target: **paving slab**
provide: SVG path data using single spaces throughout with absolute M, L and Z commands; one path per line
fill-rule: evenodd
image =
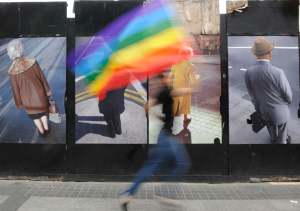
M 230 211 L 241 210 L 241 208 L 246 211 L 265 211 L 269 210 L 276 211 L 298 211 L 300 208 L 299 204 L 286 200 L 212 200 L 178 200 L 176 206 L 165 204 L 157 200 L 151 200 L 135 199 L 129 206 L 129 210 L 136 211 L 142 210 L 153 211 L 184 211 L 182 210 L 189 211 Z M 69 211 L 80 211 L 82 210 L 97 211 L 120 210 L 118 199 L 105 199 L 75 198 L 41 197 L 30 197 L 17 211 L 50 211 L 54 210 Z
M 128 210 L 137 211 L 143 210 L 148 211 L 181 211 L 185 210 L 190 211 L 240 211 L 241 209 L 247 211 L 292 211 L 300 210 L 300 183 L 240 183 L 218 184 L 196 183 L 162 183 L 152 182 L 143 184 L 130 205 Z M 101 211 L 120 210 L 118 198 L 119 193 L 125 190 L 130 183 L 122 182 L 69 182 L 47 181 L 14 181 L 0 180 L 0 211 L 48 211 L 52 210 L 69 211 L 73 210 L 77 211 L 86 210 L 92 211 L 96 210 Z M 156 196 L 162 196 L 174 200 L 178 206 L 175 207 L 161 202 Z
M 0 195 L 0 204 L 1 204 L 10 196 L 5 195 Z

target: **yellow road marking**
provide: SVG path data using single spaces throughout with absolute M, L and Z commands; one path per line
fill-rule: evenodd
M 147 95 L 143 92 L 139 92 L 128 89 L 124 90 L 128 93 L 135 94 L 133 95 L 138 95 L 142 97 L 142 96 L 146 96 Z
M 143 105 L 145 103 L 144 100 L 141 99 L 135 96 L 133 96 L 127 93 L 125 93 L 124 96 L 129 99 L 134 101 L 135 102 Z
M 146 96 L 144 92 L 139 92 L 128 89 L 125 90 L 125 91 L 132 94 L 136 95 L 140 95 L 142 98 L 142 96 Z M 84 91 L 76 95 L 76 99 L 77 98 L 83 95 L 89 94 L 89 91 L 85 90 L 87 91 Z
M 142 99 L 141 99 L 135 95 L 142 95 L 142 93 L 135 91 L 127 89 L 126 88 L 124 96 L 129 99 L 139 104 L 143 104 L 146 102 Z M 75 102 L 77 103 L 86 99 L 89 97 L 91 97 L 90 93 L 88 91 L 84 91 L 80 93 L 75 96 Z
M 84 91 L 76 95 L 76 99 L 77 98 L 83 95 L 89 94 L 90 93 L 86 90 L 87 91 Z
M 271 185 L 300 185 L 300 182 L 297 182 L 288 181 L 284 182 L 267 182 Z
M 77 98 L 77 96 L 75 102 L 77 103 L 86 99 L 90 97 L 92 95 L 89 94 L 85 94 L 87 95 L 84 95 L 80 97 Z

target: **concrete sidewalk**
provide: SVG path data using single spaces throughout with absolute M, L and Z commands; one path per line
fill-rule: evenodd
M 300 210 L 300 183 L 257 183 L 253 184 L 243 183 L 217 184 L 193 183 L 146 183 L 136 195 L 136 199 L 129 205 L 129 210 L 136 211 L 184 210 L 189 211 L 265 211 L 269 211 Z M 32 181 L 22 181 L 2 180 L 0 183 L 0 211 L 48 211 L 52 210 L 67 211 L 116 211 L 120 210 L 118 199 L 119 192 L 125 189 L 129 184 L 125 183 L 70 182 Z M 181 205 L 180 209 L 171 208 L 154 199 L 154 195 L 158 195 L 174 199 Z

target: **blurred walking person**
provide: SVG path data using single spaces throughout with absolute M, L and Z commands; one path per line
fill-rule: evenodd
M 130 202 L 137 191 L 142 182 L 143 182 L 151 176 L 161 168 L 164 164 L 172 162 L 173 164 L 169 175 L 170 179 L 174 179 L 181 175 L 185 174 L 188 170 L 190 165 L 190 160 L 185 148 L 179 141 L 172 133 L 173 122 L 174 118 L 172 108 L 173 110 L 173 97 L 192 93 L 190 88 L 183 88 L 176 90 L 171 89 L 171 79 L 169 74 L 161 74 L 160 78 L 162 85 L 157 95 L 154 99 L 150 99 L 148 103 L 145 106 L 146 115 L 148 111 L 153 105 L 162 104 L 162 109 L 163 117 L 159 117 L 164 123 L 162 128 L 158 137 L 158 142 L 156 146 L 150 151 L 148 160 L 147 160 L 142 168 L 137 174 L 131 186 L 125 191 L 121 195 L 120 202 L 121 200 L 121 207 L 123 211 L 128 211 L 127 206 Z
M 256 64 L 250 67 L 245 74 L 245 81 L 247 89 L 255 108 L 260 114 L 266 125 L 271 138 L 271 143 L 280 144 L 284 144 L 289 143 L 291 138 L 288 134 L 288 123 L 290 114 L 289 105 L 292 101 L 292 90 L 283 70 L 277 67 L 273 66 L 270 62 L 272 58 L 272 53 L 273 45 L 269 41 L 262 37 L 257 37 L 251 50 L 257 59 Z
M 11 86 L 15 104 L 18 109 L 24 109 L 28 115 L 33 121 L 41 136 L 49 134 L 48 116 L 49 112 L 49 102 L 52 94 L 48 83 L 38 63 L 35 59 L 28 58 L 23 56 L 23 46 L 20 40 L 16 39 L 9 42 L 7 46 L 7 51 L 9 58 L 13 61 L 8 71 L 9 76 L 10 78 Z

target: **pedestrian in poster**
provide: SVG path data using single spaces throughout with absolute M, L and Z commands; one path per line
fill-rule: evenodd
M 199 79 L 200 77 L 199 75 L 195 73 L 195 69 L 192 63 L 188 61 L 183 61 L 173 66 L 172 66 L 171 70 L 172 76 L 172 85 L 173 89 L 184 88 L 193 88 Z M 191 100 L 192 96 L 193 95 L 189 94 L 188 95 L 178 96 L 173 97 L 173 115 L 175 116 L 179 116 L 184 115 L 183 124 L 184 125 L 190 124 L 191 118 L 187 118 L 191 111 Z M 190 52 L 191 52 L 191 56 L 193 54 L 193 50 L 191 48 L 187 47 Z
M 117 89 L 107 92 L 105 97 L 106 98 L 102 99 L 99 98 L 98 109 L 99 107 L 99 112 L 103 114 L 106 122 L 109 135 L 111 138 L 115 138 L 116 134 L 121 135 L 122 133 L 121 120 L 120 118 L 121 114 L 125 111 L 124 96 L 125 88 L 120 88 L 122 89 Z
M 165 164 L 171 162 L 173 163 L 170 173 L 170 178 L 175 179 L 177 176 L 185 174 L 188 170 L 190 165 L 189 157 L 183 144 L 180 144 L 180 142 L 172 133 L 173 122 L 174 118 L 172 110 L 173 106 L 173 97 L 177 96 L 181 96 L 191 94 L 192 90 L 191 88 L 183 88 L 175 90 L 171 88 L 171 79 L 170 74 L 161 74 L 160 78 L 162 85 L 160 90 L 154 99 L 150 99 L 148 103 L 145 104 L 145 110 L 147 115 L 149 108 L 155 105 L 160 104 L 162 105 L 162 109 L 163 117 L 159 118 L 164 122 L 163 127 L 160 132 L 158 139 L 158 144 L 150 151 L 148 160 L 145 163 L 141 170 L 137 174 L 134 180 L 132 185 L 125 191 L 121 195 L 120 199 L 121 203 L 121 207 L 123 211 L 127 211 L 128 210 L 127 206 L 131 201 L 134 195 L 138 189 L 141 183 L 151 176 L 156 172 Z
M 260 113 L 261 117 L 265 123 L 271 138 L 271 143 L 282 144 L 290 143 L 291 138 L 288 134 L 288 123 L 290 114 L 289 105 L 292 101 L 292 90 L 283 70 L 272 65 L 270 61 L 272 60 L 272 53 L 273 45 L 263 37 L 257 37 L 252 48 L 252 53 L 256 56 L 257 60 L 256 64 L 252 66 L 246 71 L 245 78 L 246 87 L 254 105 L 256 110 Z
M 49 134 L 48 118 L 49 110 L 49 100 L 52 94 L 48 83 L 38 63 L 35 59 L 28 58 L 23 56 L 23 46 L 20 40 L 16 39 L 8 43 L 7 47 L 7 51 L 9 58 L 13 61 L 8 71 L 9 76 L 10 78 L 11 86 L 15 104 L 18 109 L 24 109 L 28 115 L 33 121 L 41 136 Z

